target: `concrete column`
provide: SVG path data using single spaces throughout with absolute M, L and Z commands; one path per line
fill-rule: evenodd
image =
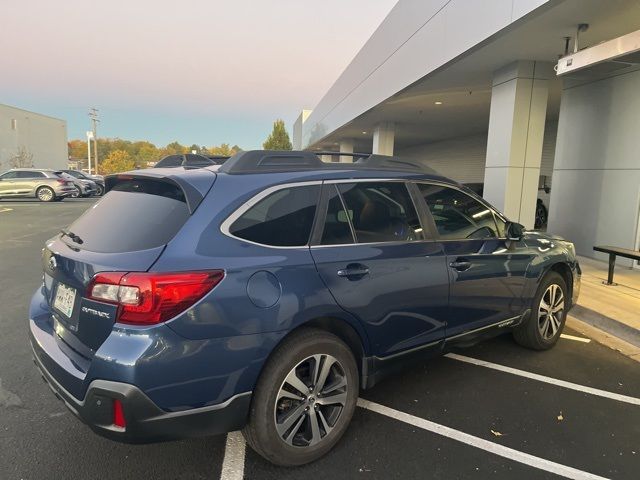
M 506 66 L 494 73 L 492 92 L 483 196 L 504 213 L 510 220 L 518 222 L 533 229 L 538 189 L 548 95 L 548 80 L 553 73 L 551 64 L 531 61 L 519 61 Z
M 342 153 L 354 153 L 354 145 L 353 141 L 349 140 L 341 140 L 339 147 L 339 151 Z M 340 156 L 339 158 L 341 163 L 352 163 L 354 159 L 350 156 Z
M 393 155 L 394 148 L 395 124 L 386 122 L 388 123 L 382 123 L 376 126 L 373 135 L 373 145 L 372 152 L 373 154 L 388 155 Z

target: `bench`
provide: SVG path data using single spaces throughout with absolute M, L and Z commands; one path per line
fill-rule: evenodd
M 607 285 L 613 285 L 613 279 L 615 263 L 616 256 L 618 256 L 635 260 L 640 261 L 640 251 L 616 247 L 608 246 L 594 246 L 593 250 L 598 252 L 607 253 L 609 256 L 609 263 Z

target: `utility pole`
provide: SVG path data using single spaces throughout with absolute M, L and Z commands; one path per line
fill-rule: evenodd
M 91 151 L 91 140 L 93 137 L 93 131 L 87 131 L 86 134 L 87 140 L 88 170 L 89 175 L 93 174 L 92 173 Z
M 94 156 L 95 174 L 98 175 L 98 155 L 97 132 L 97 125 L 100 121 L 98 118 L 98 109 L 91 107 L 88 114 L 91 120 L 92 124 L 92 128 L 94 144 Z

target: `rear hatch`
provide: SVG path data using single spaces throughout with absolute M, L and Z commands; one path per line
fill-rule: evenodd
M 84 358 L 90 359 L 111 332 L 116 316 L 116 306 L 86 298 L 87 288 L 94 275 L 100 272 L 143 272 L 148 270 L 159 257 L 167 243 L 175 236 L 192 214 L 215 181 L 215 173 L 206 170 L 178 173 L 173 168 L 170 175 L 164 175 L 161 169 L 151 174 L 143 172 L 107 177 L 106 184 L 109 192 L 66 229 L 48 242 L 43 252 L 43 264 L 46 298 L 52 313 L 55 331 L 60 339 Z

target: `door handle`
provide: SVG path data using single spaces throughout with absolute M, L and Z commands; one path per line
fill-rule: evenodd
M 457 259 L 459 260 L 454 261 L 449 264 L 450 267 L 458 271 L 465 271 L 471 268 L 472 265 L 470 261 L 465 260 L 461 259 Z
M 364 265 L 352 265 L 354 266 L 349 265 L 345 269 L 341 269 L 337 271 L 337 275 L 341 277 L 350 277 L 363 276 L 369 274 L 369 268 Z

